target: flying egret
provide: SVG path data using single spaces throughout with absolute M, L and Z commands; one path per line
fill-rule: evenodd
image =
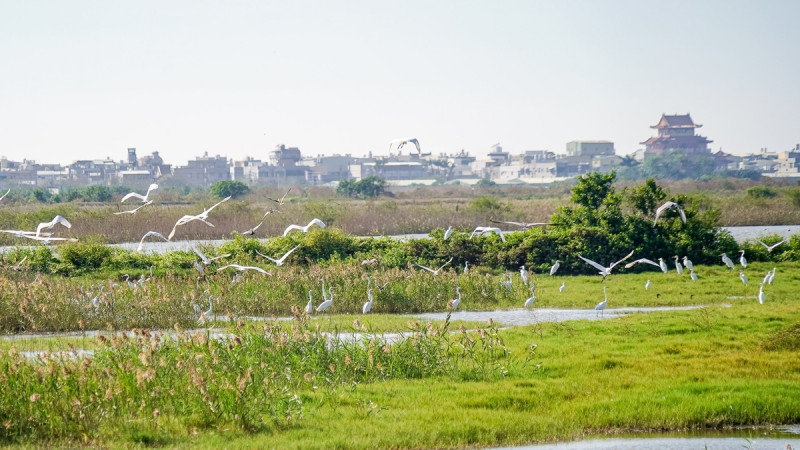
M 143 203 L 147 203 L 149 200 L 149 196 L 152 191 L 158 189 L 158 185 L 154 183 L 149 186 L 147 191 L 145 195 L 143 195 L 133 192 L 127 194 L 122 198 L 121 203 L 125 201 L 130 198 L 135 198 L 139 199 Z
M 720 255 L 722 258 L 722 262 L 730 269 L 734 269 L 734 265 L 732 261 L 726 254 L 727 253 L 723 253 Z
M 683 259 L 683 265 L 688 269 L 691 271 L 693 270 L 693 265 L 692 261 L 688 259 L 688 256 L 684 256 Z
M 0 197 L 0 201 L 1 201 L 9 194 L 11 189 L 9 188 L 6 193 L 1 196 Z
M 659 266 L 664 274 L 668 272 L 668 267 L 666 263 L 663 258 L 659 258 L 658 260 L 659 262 Z
M 333 301 L 333 296 L 332 289 L 330 286 L 328 290 L 329 294 L 329 297 L 325 298 L 325 294 L 323 289 L 323 297 L 325 300 L 321 303 L 320 303 L 316 309 L 317 312 L 322 312 L 329 308 L 332 305 Z
M 641 263 L 645 263 L 658 267 L 660 267 L 659 263 L 657 263 L 653 261 L 646 258 L 641 258 L 634 261 L 627 263 L 624 267 L 626 268 L 630 268 L 637 264 Z M 660 262 L 664 260 L 660 258 Z M 664 263 L 664 264 L 666 268 L 666 263 Z
M 309 300 L 306 306 L 305 307 L 305 312 L 308 314 L 312 314 L 313 308 L 313 290 L 309 290 Z
M 166 241 L 170 240 L 161 234 L 161 233 L 153 231 L 148 231 L 141 239 L 136 251 L 137 253 L 142 251 L 144 242 L 146 238 L 154 236 L 159 237 Z
M 212 227 L 215 226 L 207 221 L 209 213 L 215 208 L 221 204 L 225 202 L 231 198 L 230 195 L 219 202 L 206 209 L 198 215 L 185 215 L 177 221 L 168 237 L 170 240 L 174 237 L 177 227 L 185 224 L 195 220 L 199 220 L 208 225 Z
M 278 210 L 273 208 L 268 208 L 265 213 L 262 217 L 262 220 L 266 218 L 269 215 L 273 213 L 280 213 L 282 212 Z
M 743 270 L 740 270 L 740 274 L 739 276 L 742 281 L 746 287 L 748 284 L 748 279 Z
M 203 264 L 208 265 L 212 263 L 214 261 L 218 259 L 225 258 L 231 256 L 231 254 L 227 254 L 211 258 L 208 257 L 204 254 L 194 245 L 192 245 L 191 249 L 200 257 L 203 263 Z
M 683 209 L 678 204 L 674 202 L 668 201 L 658 208 L 657 208 L 656 212 L 653 226 L 655 226 L 658 219 L 665 211 L 669 210 L 673 210 L 677 209 L 679 213 L 681 219 L 684 224 L 686 223 L 686 217 Z
M 40 237 L 42 229 L 53 229 L 56 224 L 60 224 L 67 228 L 71 228 L 71 223 L 61 215 L 56 215 L 54 219 L 49 222 L 40 223 L 37 227 L 36 233 L 36 237 Z
M 676 255 L 674 256 L 675 262 L 675 267 L 678 274 L 682 274 L 683 272 L 683 267 L 679 261 L 679 257 Z
M 48 236 L 38 236 L 30 234 L 27 234 L 22 236 L 22 237 L 38 241 L 46 245 L 50 244 L 54 241 L 63 241 L 76 242 L 79 240 L 76 238 L 50 237 Z
M 651 285 L 651 280 L 648 279 L 645 285 L 645 289 L 648 290 L 650 289 Z
M 470 240 L 477 232 L 479 236 L 480 235 L 493 232 L 500 236 L 502 242 L 505 242 L 505 237 L 501 229 L 496 227 L 488 227 L 480 226 L 475 228 L 475 229 L 470 236 Z
M 765 247 L 768 252 L 771 253 L 773 249 L 782 244 L 786 241 L 782 240 L 772 245 L 769 245 L 759 240 L 758 241 L 761 245 Z
M 595 308 L 596 311 L 599 311 L 599 314 L 603 315 L 604 313 L 604 309 L 606 308 L 608 299 L 607 296 L 607 286 L 603 286 L 604 297 L 604 301 L 601 302 L 596 305 Z M 596 315 L 598 314 L 597 312 Z
M 243 232 L 240 232 L 241 235 L 250 235 L 250 236 L 254 235 L 257 229 L 263 224 L 263 219 L 260 223 L 248 230 Z
M 277 200 L 270 197 L 266 196 L 266 198 L 277 203 L 279 207 L 284 205 L 284 200 L 286 196 L 291 190 L 291 186 L 287 191 L 280 199 L 281 200 Z
M 326 227 L 325 223 L 320 220 L 321 219 L 314 218 L 305 226 L 301 226 L 293 224 L 288 226 L 284 231 L 283 236 L 286 236 L 290 231 L 295 230 L 301 230 L 304 234 L 308 232 L 311 226 L 318 225 L 321 229 Z
M 559 288 L 559 292 L 564 292 L 565 288 L 565 281 L 564 281 Z
M 449 226 L 447 230 L 445 231 L 444 235 L 443 240 L 447 240 L 452 234 L 453 230 L 452 226 Z
M 454 310 L 457 309 L 461 301 L 461 290 L 460 286 L 456 288 L 457 294 L 457 298 L 453 299 L 448 302 L 447 307 Z
M 36 231 L 11 230 L 0 230 L 0 232 L 12 234 L 16 237 L 22 237 L 35 236 L 37 235 Z M 39 234 L 39 236 L 46 237 L 52 236 L 52 233 L 45 232 Z
M 453 257 L 451 257 L 448 261 L 443 264 L 438 268 L 434 270 L 434 269 L 422 265 L 416 264 L 415 265 L 423 269 L 431 272 L 435 276 L 437 276 L 439 272 L 440 271 L 448 264 L 452 261 Z
M 747 261 L 744 255 L 745 254 L 745 250 L 740 250 L 740 256 L 739 260 L 742 267 L 746 268 L 747 266 Z
M 544 222 L 543 223 L 537 222 L 530 223 L 524 222 L 500 221 L 490 219 L 489 221 L 493 223 L 503 224 L 507 224 L 517 226 L 521 228 L 521 231 L 525 231 L 533 227 L 538 226 L 546 226 L 551 224 Z
M 698 276 L 696 274 L 693 270 L 694 269 L 690 269 L 690 276 L 693 281 L 697 281 L 698 280 Z
M 258 255 L 268 259 L 273 262 L 278 266 L 282 266 L 288 256 L 300 246 L 300 244 L 297 245 L 285 253 L 281 258 L 277 259 L 272 258 L 266 255 L 262 254 L 256 250 L 256 252 Z
M 520 274 L 524 285 L 527 285 L 528 283 L 528 271 L 526 270 L 524 264 L 520 269 Z
M 397 150 L 401 149 L 405 145 L 410 143 L 415 145 L 418 154 L 421 154 L 421 150 L 419 142 L 416 138 L 408 138 L 406 139 L 400 138 L 391 140 L 389 149 L 391 150 L 394 145 L 396 145 Z
M 121 211 L 113 213 L 114 215 L 129 214 L 133 215 L 134 214 L 140 209 L 153 203 L 152 199 L 143 204 L 131 210 Z
M 560 263 L 563 261 L 557 260 L 556 260 L 554 264 L 551 267 L 549 273 L 550 276 L 554 276 L 555 272 L 556 273 L 560 266 Z
M 758 300 L 760 304 L 763 304 L 765 299 L 765 295 L 763 291 L 763 288 L 764 284 L 762 281 L 759 286 Z
M 362 309 L 362 313 L 365 314 L 369 313 L 371 309 L 374 298 L 372 292 L 372 291 L 369 287 L 367 291 L 368 295 L 368 301 L 363 305 Z
M 524 308 L 528 308 L 532 306 L 535 300 L 534 286 L 533 283 L 530 287 L 530 291 L 531 295 L 524 303 Z
M 597 269 L 599 270 L 599 274 L 604 278 L 610 274 L 612 270 L 615 266 L 629 258 L 633 255 L 634 251 L 631 251 L 627 256 L 616 262 L 607 267 L 605 267 L 593 261 L 581 256 L 579 253 L 578 257 L 580 258 Z
M 225 266 L 224 266 L 217 269 L 217 273 L 218 272 L 228 268 L 233 268 L 241 272 L 249 270 L 254 270 L 266 275 L 271 275 L 271 273 L 259 267 L 253 266 L 244 266 L 236 264 L 230 264 Z

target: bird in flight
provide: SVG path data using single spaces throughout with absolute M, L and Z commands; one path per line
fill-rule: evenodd
M 501 229 L 496 227 L 486 227 L 480 226 L 475 228 L 475 229 L 470 236 L 470 240 L 477 232 L 479 236 L 480 235 L 493 232 L 500 236 L 502 242 L 505 242 L 505 237 Z
M 307 233 L 311 226 L 318 225 L 321 229 L 326 227 L 325 223 L 320 220 L 321 219 L 314 218 L 305 226 L 301 226 L 293 224 L 288 226 L 284 231 L 283 236 L 286 236 L 290 231 L 295 230 L 299 230 L 303 232 L 303 233 Z
M 36 237 L 41 237 L 41 229 L 52 229 L 57 224 L 61 224 L 67 228 L 71 228 L 71 223 L 61 215 L 57 215 L 52 221 L 40 223 L 37 227 L 36 233 Z
M 281 200 L 277 200 L 267 196 L 266 198 L 277 203 L 279 207 L 284 205 L 284 200 L 286 196 L 291 190 L 291 186 L 287 191 L 280 199 Z M 268 210 L 268 212 L 267 215 L 269 212 Z
M 212 227 L 215 226 L 207 221 L 209 213 L 215 208 L 232 197 L 230 195 L 219 202 L 206 209 L 198 215 L 185 215 L 177 221 L 172 230 L 169 236 L 170 241 L 173 238 L 177 228 L 179 226 L 195 220 L 199 220 L 208 225 Z
M 214 261 L 218 259 L 225 258 L 231 256 L 231 254 L 227 254 L 211 258 L 208 257 L 200 251 L 197 247 L 193 245 L 191 248 L 201 259 L 201 260 L 205 265 L 209 265 L 210 264 Z
M 421 154 L 421 150 L 419 142 L 416 138 L 411 138 L 407 139 L 393 139 L 390 143 L 390 151 L 395 144 L 398 150 L 402 148 L 405 144 L 414 144 L 418 153 Z
M 495 221 L 497 220 L 490 219 L 489 221 L 493 223 L 503 224 L 507 224 L 517 226 L 521 228 L 521 231 L 524 231 L 536 226 L 547 226 L 552 224 L 546 223 L 534 222 L 530 223 L 526 222 L 500 221 Z
M 300 246 L 299 244 L 284 254 L 281 258 L 277 259 L 272 258 L 259 252 L 256 249 L 256 252 L 258 255 L 268 259 L 273 262 L 278 266 L 282 266 L 288 256 Z
M 417 266 L 423 269 L 431 272 L 435 276 L 448 264 L 453 260 L 452 256 L 449 260 L 436 269 L 435 270 L 429 267 L 423 265 L 415 264 Z
M 161 234 L 161 233 L 153 231 L 149 231 L 141 238 L 140 243 L 136 251 L 137 252 L 141 252 L 142 250 L 145 239 L 152 236 L 159 237 L 166 241 L 170 240 Z
M 149 185 L 149 187 L 145 195 L 143 195 L 133 192 L 127 194 L 122 198 L 121 202 L 125 202 L 128 198 L 136 198 L 140 200 L 144 203 L 147 203 L 149 200 L 149 196 L 152 191 L 158 189 L 158 185 L 154 183 Z
M 681 219 L 684 224 L 686 223 L 686 218 L 685 213 L 681 206 L 674 202 L 668 201 L 658 208 L 657 208 L 654 221 L 654 226 L 659 218 L 665 211 L 669 210 L 673 210 L 677 209 L 679 213 Z
M 148 201 L 142 205 L 132 210 L 121 211 L 119 212 L 115 212 L 114 215 L 129 214 L 133 215 L 134 214 L 140 209 L 151 204 L 152 204 L 153 200 Z
M 6 193 L 1 196 L 0 197 L 0 201 L 2 201 L 10 192 L 10 188 L 9 188 Z
M 646 258 L 641 258 L 634 261 L 630 262 L 625 265 L 625 268 L 630 268 L 635 265 L 639 263 L 646 263 L 660 268 L 660 264 Z
M 254 235 L 257 229 L 263 224 L 263 219 L 262 222 L 261 222 L 252 228 L 246 231 L 240 233 L 240 234 L 245 235 Z
M 769 245 L 759 240 L 756 242 L 758 242 L 763 246 L 764 246 L 766 250 L 770 253 L 771 253 L 773 249 L 782 244 L 786 241 L 782 240 L 772 245 Z
M 221 271 L 228 268 L 233 268 L 239 271 L 243 272 L 249 270 L 254 270 L 266 275 L 271 275 L 271 273 L 261 268 L 254 266 L 244 266 L 236 264 L 231 264 L 224 266 L 217 269 L 217 272 Z
M 593 261 L 583 257 L 579 254 L 578 257 L 599 270 L 599 274 L 602 275 L 603 279 L 611 273 L 611 271 L 615 266 L 629 258 L 633 255 L 634 251 L 631 251 L 629 254 L 620 260 L 613 263 L 609 266 L 605 267 Z

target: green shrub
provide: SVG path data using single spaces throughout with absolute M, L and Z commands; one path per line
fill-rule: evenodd
M 746 193 L 748 197 L 757 199 L 772 198 L 777 196 L 777 192 L 773 189 L 769 188 L 765 186 L 754 186 L 747 189 Z

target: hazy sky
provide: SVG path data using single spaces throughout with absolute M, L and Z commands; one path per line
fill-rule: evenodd
M 691 113 L 701 133 L 714 141 L 711 149 L 740 154 L 766 147 L 773 151 L 788 150 L 800 141 L 800 1 L 705 0 L 399 1 L 80 1 L 0 0 L 0 154 L 16 160 L 69 163 L 76 159 L 125 158 L 129 147 L 136 147 L 139 157 L 158 150 L 167 162 L 181 165 L 205 152 L 241 159 L 246 155 L 265 160 L 276 143 L 299 147 L 304 155 L 387 153 L 390 139 L 418 137 L 424 151 L 437 153 L 464 150 L 481 156 L 496 142 L 512 153 L 541 148 L 563 153 L 568 140 L 612 140 L 619 154 L 631 153 L 650 136 L 661 114 Z

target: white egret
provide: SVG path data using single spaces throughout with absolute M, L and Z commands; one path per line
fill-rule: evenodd
M 321 219 L 314 218 L 305 226 L 301 226 L 293 224 L 288 226 L 284 231 L 283 236 L 286 236 L 290 231 L 295 230 L 301 230 L 304 234 L 308 232 L 311 226 L 318 225 L 321 229 L 326 227 L 325 223 L 320 220 Z
M 199 322 L 203 323 L 211 320 L 211 314 L 213 309 L 213 305 L 212 301 L 213 299 L 213 295 L 208 295 L 209 305 L 209 309 L 206 311 L 202 312 L 200 318 L 199 317 Z
M 693 281 L 697 281 L 698 280 L 698 276 L 696 274 L 693 270 L 694 269 L 690 269 L 690 276 Z
M 461 301 L 461 289 L 462 288 L 458 287 L 456 288 L 457 294 L 457 298 L 453 299 L 448 302 L 447 307 L 454 310 L 457 309 Z
M 417 266 L 423 269 L 431 272 L 435 276 L 437 276 L 440 271 L 448 264 L 452 261 L 453 257 L 451 257 L 448 261 L 443 264 L 438 268 L 434 270 L 434 269 L 428 267 L 423 265 L 415 264 Z
M 651 285 L 651 280 L 648 279 L 645 285 L 645 289 L 648 290 L 650 289 Z
M 668 267 L 666 263 L 663 258 L 659 258 L 658 261 L 659 262 L 659 266 L 664 274 L 668 272 Z
M 362 309 L 362 313 L 365 314 L 369 313 L 371 309 L 374 298 L 372 292 L 370 288 L 369 287 L 367 291 L 368 295 L 368 301 L 363 305 Z
M 400 138 L 391 140 L 389 149 L 396 145 L 397 150 L 401 149 L 404 145 L 409 144 L 414 144 L 418 153 L 421 154 L 421 150 L 419 142 L 416 138 L 410 138 L 402 139 L 404 138 Z
M 768 281 L 768 284 L 772 285 L 776 272 L 776 267 L 773 267 L 770 277 Z
M 480 235 L 493 232 L 500 236 L 502 242 L 505 242 L 505 236 L 500 228 L 492 227 L 486 227 L 480 226 L 475 228 L 475 229 L 470 236 L 470 240 L 477 233 Z
M 271 275 L 271 273 L 259 267 L 253 266 L 244 266 L 236 264 L 230 264 L 225 266 L 224 266 L 217 269 L 217 273 L 218 272 L 228 268 L 233 268 L 239 271 L 243 272 L 249 270 L 254 270 L 263 274 L 267 275 Z
M 762 281 L 759 286 L 758 300 L 760 304 L 763 304 L 765 299 L 765 294 L 763 291 L 763 287 L 764 285 Z
M 595 310 L 599 312 L 602 316 L 607 305 L 607 299 L 608 301 L 607 294 L 607 286 L 603 286 L 604 297 L 604 301 L 603 301 L 599 303 L 595 306 Z
M 524 285 L 527 285 L 528 283 L 528 271 L 526 270 L 524 264 L 520 269 L 520 274 Z
M 136 252 L 140 252 L 142 251 L 144 242 L 146 238 L 154 236 L 159 237 L 166 241 L 170 240 L 161 234 L 161 233 L 153 231 L 149 231 L 141 238 L 139 246 L 137 248 Z
M 734 269 L 734 265 L 732 261 L 726 254 L 727 253 L 723 253 L 720 255 L 722 258 L 722 262 L 730 269 Z
M 745 254 L 745 250 L 740 250 L 740 256 L 739 260 L 742 267 L 746 268 L 747 266 L 747 261 L 744 255 Z
M 468 266 L 468 262 L 466 261 L 465 260 L 464 270 L 463 274 L 467 275 L 469 270 Z
M 594 267 L 599 270 L 599 274 L 604 278 L 610 274 L 612 270 L 615 266 L 629 258 L 633 255 L 634 251 L 631 251 L 630 253 L 620 260 L 615 262 L 609 266 L 605 267 L 593 261 L 583 257 L 579 253 L 578 257 Z
M 231 256 L 231 254 L 227 254 L 210 258 L 208 257 L 204 254 L 194 245 L 191 246 L 192 250 L 200 257 L 203 264 L 208 265 L 212 263 L 213 261 Z
M 635 265 L 641 263 L 645 263 L 658 267 L 660 267 L 659 263 L 657 263 L 653 261 L 646 258 L 641 258 L 634 261 L 628 263 L 623 267 L 628 268 L 630 268 Z M 664 259 L 660 259 L 661 262 Z M 666 268 L 666 263 L 664 263 L 664 264 Z
M 444 233 L 444 235 L 443 240 L 447 240 L 452 234 L 453 230 L 452 226 L 449 226 L 447 230 Z
M 333 296 L 332 289 L 330 286 L 328 290 L 330 296 L 326 299 L 321 303 L 320 303 L 316 309 L 317 312 L 321 312 L 326 310 L 327 309 L 332 305 L 333 301 Z M 325 298 L 325 294 L 323 289 L 323 298 Z
M 278 266 L 282 266 L 288 256 L 300 246 L 300 244 L 297 245 L 285 253 L 281 258 L 277 259 L 272 258 L 266 255 L 262 254 L 256 250 L 256 252 L 258 255 L 268 259 L 273 262 Z
M 742 281 L 746 287 L 748 284 L 748 279 L 743 270 L 740 270 L 740 274 L 739 276 Z
M 219 202 L 206 209 L 198 215 L 185 215 L 177 221 L 168 237 L 171 240 L 175 233 L 178 226 L 183 225 L 192 221 L 198 220 L 212 227 L 215 226 L 207 221 L 209 213 L 215 208 L 221 204 L 225 202 L 231 198 L 230 195 Z
M 683 267 L 679 261 L 679 257 L 676 255 L 674 256 L 675 262 L 675 267 L 678 274 L 682 274 L 683 272 Z
M 688 259 L 688 256 L 684 256 L 683 259 L 683 265 L 688 269 L 691 271 L 693 270 L 693 265 L 692 261 Z
M 559 292 L 564 292 L 565 288 L 565 281 L 564 281 L 559 288 Z
M 563 261 L 557 260 L 556 260 L 554 264 L 551 267 L 549 273 L 550 276 L 554 276 L 555 272 L 556 273 L 560 266 L 560 263 Z
M 550 223 L 542 222 L 544 223 L 536 222 L 531 223 L 523 222 L 501 221 L 497 221 L 490 219 L 489 221 L 493 223 L 503 224 L 507 224 L 517 226 L 521 228 L 521 231 L 525 231 L 535 226 L 545 226 L 550 225 Z
M 277 203 L 279 207 L 284 205 L 284 200 L 286 196 L 291 190 L 291 186 L 284 195 L 278 200 L 266 196 L 266 198 Z
M 133 215 L 134 214 L 140 209 L 153 203 L 152 199 L 143 204 L 131 210 L 121 211 L 113 213 L 114 215 L 129 214 Z
M 158 185 L 154 183 L 149 186 L 147 191 L 145 195 L 143 195 L 133 192 L 127 194 L 122 198 L 121 203 L 125 201 L 130 198 L 135 198 L 139 199 L 143 203 L 147 203 L 149 200 L 149 196 L 152 191 L 158 189 Z
M 679 213 L 681 219 L 684 224 L 686 223 L 686 217 L 683 209 L 678 204 L 674 202 L 668 201 L 658 208 L 657 208 L 653 225 L 655 226 L 658 219 L 665 211 L 669 210 L 673 210 L 677 209 Z
M 510 272 L 505 272 L 507 273 L 504 273 L 500 281 L 501 286 L 505 287 L 509 291 L 513 290 L 512 278 Z
M 27 235 L 28 234 L 21 236 L 23 237 L 39 241 L 43 244 L 47 245 L 54 241 L 62 241 L 77 242 L 78 240 L 77 238 L 73 238 L 53 237 L 45 236 Z
M 765 275 L 763 279 L 761 284 L 768 284 L 771 276 L 772 275 L 772 271 L 768 271 Z
M 309 300 L 306 306 L 305 307 L 305 311 L 307 314 L 311 314 L 313 310 L 313 290 L 309 290 Z
M 533 283 L 530 287 L 530 291 L 531 295 L 524 303 L 524 308 L 528 308 L 532 306 L 535 300 L 534 286 Z
M 42 229 L 52 229 L 56 224 L 60 224 L 67 228 L 71 228 L 71 223 L 61 215 L 56 215 L 54 219 L 49 222 L 40 223 L 37 227 L 36 233 L 36 237 L 40 237 Z
M 12 234 L 16 237 L 22 237 L 35 236 L 37 235 L 36 231 L 11 230 L 0 230 L 0 232 Z M 38 235 L 42 237 L 47 237 L 52 236 L 52 233 L 45 232 Z
M 9 194 L 11 189 L 9 188 L 6 193 L 1 196 L 0 197 L 0 201 L 1 201 Z
M 782 244 L 786 241 L 782 240 L 772 245 L 769 245 L 759 240 L 758 241 L 761 245 L 765 247 L 768 252 L 771 253 L 773 249 Z

